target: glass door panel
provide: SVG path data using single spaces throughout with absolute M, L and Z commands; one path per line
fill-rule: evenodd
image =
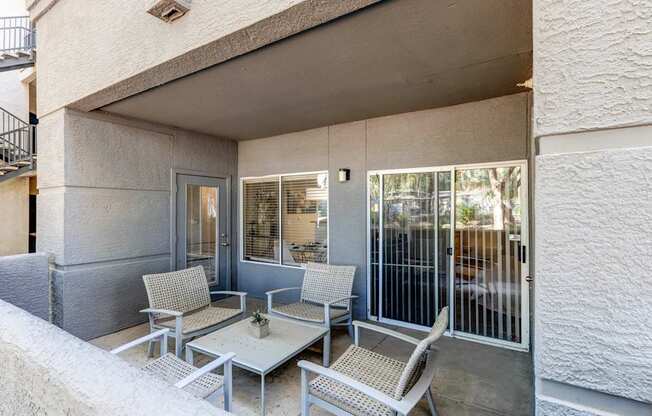
M 186 269 L 194 266 L 202 265 L 208 279 L 211 283 L 217 279 L 216 271 L 217 253 L 216 249 L 217 243 L 218 188 L 212 187 L 188 184 L 187 189 L 186 232 Z
M 369 182 L 370 240 L 370 313 L 382 319 L 398 321 L 420 326 L 432 326 L 440 308 L 447 304 L 447 292 L 446 262 L 439 268 L 440 251 L 448 247 L 437 242 L 442 238 L 437 229 L 439 195 L 437 189 L 437 173 L 428 173 L 372 175 Z M 442 192 L 441 199 L 445 201 L 446 195 Z
M 380 242 L 380 208 L 381 204 L 380 193 L 380 175 L 370 175 L 369 180 L 369 251 L 368 255 L 369 259 L 369 300 L 369 314 L 374 317 L 379 317 L 378 311 L 379 307 L 378 291 L 380 282 L 380 266 L 381 261 Z
M 521 270 L 522 232 L 522 194 L 521 190 L 522 170 L 520 166 L 510 167 L 461 169 L 455 171 L 454 298 L 454 327 L 455 331 L 521 344 L 522 323 L 521 318 Z
M 177 175 L 176 216 L 176 241 L 175 254 L 177 270 L 201 265 L 204 269 L 209 284 L 225 291 L 230 285 L 229 278 L 229 262 L 230 254 L 228 202 L 227 184 L 226 179 L 189 175 Z

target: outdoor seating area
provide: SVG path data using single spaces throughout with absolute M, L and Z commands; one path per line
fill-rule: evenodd
M 143 276 L 151 308 L 143 310 L 150 316 L 149 325 L 141 325 L 93 340 L 93 344 L 105 349 L 158 378 L 226 410 L 242 414 L 307 414 L 325 411 L 337 415 L 386 415 L 415 413 L 436 415 L 459 414 L 502 414 L 506 404 L 511 407 L 509 414 L 528 414 L 530 396 L 528 354 L 512 352 L 523 360 L 522 382 L 511 386 L 516 394 L 520 388 L 526 401 L 500 402 L 494 410 L 489 403 L 479 406 L 464 401 L 469 398 L 477 401 L 478 395 L 468 395 L 464 388 L 473 380 L 459 374 L 453 379 L 460 384 L 445 387 L 448 363 L 443 361 L 441 345 L 451 344 L 443 335 L 448 326 L 449 307 L 442 308 L 430 332 L 426 334 L 352 320 L 351 304 L 355 297 L 350 295 L 355 267 L 307 264 L 302 287 L 268 291 L 267 305 L 256 299 L 247 300 L 245 293 L 226 291 L 210 292 L 202 266 L 168 273 Z M 289 290 L 301 290 L 300 302 L 282 305 L 274 302 L 274 294 Z M 465 395 L 461 401 L 446 396 L 452 387 Z M 300 306 L 314 309 L 311 314 L 292 315 Z M 244 312 L 256 309 L 256 319 L 252 319 Z M 471 343 L 472 348 L 493 348 Z M 159 354 L 154 353 L 154 343 L 159 344 Z M 211 294 L 222 298 L 211 303 Z M 168 346 L 168 337 L 175 338 L 174 344 Z M 454 354 L 454 359 L 463 361 L 465 357 Z M 257 331 L 259 325 L 265 325 L 266 331 Z M 332 343 L 334 362 L 330 365 Z M 320 356 L 323 366 L 314 362 Z M 185 361 L 180 358 L 185 349 Z M 501 356 L 505 350 L 495 350 Z

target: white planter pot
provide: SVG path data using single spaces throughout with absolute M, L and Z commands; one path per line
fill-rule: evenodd
M 269 322 L 268 322 L 263 325 L 260 325 L 252 323 L 250 325 L 250 331 L 253 336 L 257 338 L 261 339 L 269 335 Z

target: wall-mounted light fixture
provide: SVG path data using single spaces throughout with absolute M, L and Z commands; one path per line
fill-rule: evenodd
M 342 183 L 350 180 L 350 173 L 351 173 L 350 169 L 344 168 L 340 168 L 338 171 L 338 182 Z
M 190 0 L 157 0 L 148 11 L 148 13 L 168 23 L 170 23 L 186 14 L 190 8 Z

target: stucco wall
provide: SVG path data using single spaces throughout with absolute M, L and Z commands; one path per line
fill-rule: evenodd
M 40 125 L 40 157 L 43 161 L 39 166 L 38 249 L 55 255 L 54 288 L 54 306 L 55 322 L 70 332 L 83 338 L 99 336 L 143 321 L 145 317 L 137 312 L 147 304 L 142 278 L 143 274 L 170 270 L 171 255 L 170 202 L 172 169 L 194 170 L 207 175 L 221 176 L 236 175 L 236 144 L 227 140 L 96 114 L 82 114 L 65 109 L 44 117 Z
M 644 402 L 652 402 L 652 360 L 648 352 L 652 350 L 652 322 L 642 317 L 652 316 L 652 280 L 649 272 L 652 265 L 652 242 L 649 237 L 652 220 L 652 196 L 649 183 L 635 178 L 652 176 L 652 147 L 626 150 L 548 155 L 538 157 L 537 210 L 543 215 L 537 216 L 537 302 L 536 352 L 538 376 Z
M 361 318 L 366 316 L 366 170 L 422 167 L 528 159 L 528 94 L 517 94 L 463 105 L 379 118 L 327 127 L 262 139 L 238 142 L 238 177 L 325 170 L 330 172 L 329 182 L 330 236 L 329 246 L 331 264 L 355 264 L 358 268 L 353 292 L 361 297 L 356 303 L 356 315 Z M 238 275 L 239 288 L 256 297 L 263 297 L 266 290 L 300 285 L 304 273 L 300 269 L 241 262 L 239 266 Z M 344 183 L 337 183 L 338 168 L 351 168 L 351 181 Z
M 54 326 L 36 318 L 10 304 L 0 301 L 0 354 L 3 358 L 0 362 L 0 383 L 2 390 L 0 397 L 0 415 L 77 415 L 81 416 L 104 415 L 129 416 L 163 414 L 173 416 L 180 415 L 221 415 L 227 413 L 203 400 L 197 399 L 188 393 L 173 387 L 124 362 L 120 358 L 80 340 Z
M 652 72 L 649 67 L 652 56 L 652 3 L 648 0 L 599 0 L 574 2 L 555 0 L 534 0 L 534 78 L 535 132 L 536 136 L 581 130 L 643 124 L 652 122 Z
M 16 177 L 0 182 L 0 256 L 4 256 L 24 253 L 28 252 L 29 216 L 29 177 Z
M 29 312 L 34 315 L 45 320 L 49 320 L 49 292 L 50 288 L 49 275 L 49 255 L 44 253 L 35 253 L 12 256 L 0 256 L 0 299 L 10 303 Z
M 341 15 L 378 0 L 328 1 L 274 0 L 192 0 L 189 14 L 170 25 L 148 14 L 147 10 L 153 2 L 122 0 L 91 2 L 84 0 L 66 0 L 56 2 L 50 9 L 39 7 L 43 0 L 30 9 L 33 18 L 38 17 L 36 26 L 38 33 L 39 110 L 42 115 L 114 86 L 104 97 L 95 97 L 80 107 L 84 110 L 93 109 L 160 84 L 221 62 Z M 158 66 L 194 50 L 198 51 L 163 66 Z M 83 79 L 67 76 L 72 73 L 79 74 Z M 201 48 L 216 42 L 215 47 Z M 268 18 L 265 24 L 255 25 Z
M 21 82 L 20 78 L 21 70 L 0 72 L 0 107 L 13 114 L 24 121 L 29 122 L 29 90 L 27 86 Z
M 534 129 L 540 153 L 536 158 L 536 198 L 535 339 L 536 405 L 538 415 L 648 415 L 652 413 L 652 357 L 652 329 L 650 325 L 652 280 L 648 271 L 652 268 L 652 238 L 650 232 L 652 152 L 649 125 L 652 121 L 652 48 L 652 4 L 649 0 L 573 2 L 550 0 L 534 0 Z

